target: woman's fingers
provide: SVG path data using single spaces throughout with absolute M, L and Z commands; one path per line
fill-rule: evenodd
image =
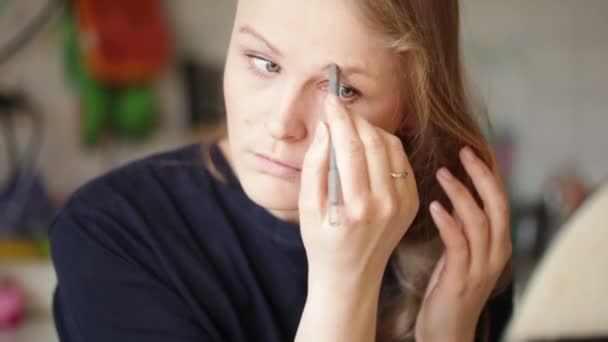
M 481 280 L 486 272 L 489 244 L 489 223 L 487 217 L 484 212 L 480 209 L 469 190 L 455 177 L 445 168 L 441 168 L 437 174 L 437 178 L 453 205 L 457 215 L 462 220 L 466 237 L 469 243 L 471 256 L 469 273 L 471 277 Z
M 446 253 L 444 252 L 434 267 L 433 271 L 429 279 L 424 297 L 424 299 L 426 299 L 434 289 L 439 281 L 442 274 L 444 274 L 446 255 Z
M 359 220 L 370 215 L 377 215 L 385 219 L 391 219 L 401 215 L 405 217 L 418 210 L 419 202 L 415 180 L 410 163 L 404 150 L 403 144 L 399 138 L 374 126 L 361 117 L 350 114 L 335 95 L 328 94 L 326 101 L 326 116 L 340 174 L 341 187 L 344 198 L 349 198 L 344 204 L 344 213 L 348 215 L 347 219 Z M 395 179 L 391 177 L 391 172 L 408 174 L 404 179 Z M 409 226 L 410 222 L 405 223 Z
M 336 158 L 343 195 L 349 202 L 356 203 L 361 202 L 363 198 L 369 194 L 369 180 L 368 171 L 364 145 L 357 132 L 349 114 L 336 95 L 328 94 L 325 103 L 325 113 Z
M 356 129 L 365 147 L 369 178 L 370 190 L 377 200 L 377 210 L 383 212 L 386 217 L 408 216 L 408 213 L 417 212 L 419 203 L 414 175 L 402 142 L 398 137 L 372 125 L 363 118 L 356 115 L 352 117 Z M 405 178 L 395 179 L 391 177 L 391 172 L 400 173 L 407 172 Z M 409 227 L 410 222 L 404 222 Z
M 469 267 L 471 255 L 469 245 L 463 231 L 454 219 L 438 201 L 433 201 L 430 206 L 431 215 L 438 229 L 441 238 L 445 246 L 445 275 L 447 283 L 455 286 L 456 290 L 460 291 L 464 290 L 466 276 L 469 272 Z
M 384 134 L 382 130 L 373 126 L 362 118 L 355 115 L 352 118 L 355 127 L 364 146 L 369 178 L 370 190 L 370 194 L 379 206 L 374 208 L 374 210 L 382 212 L 383 217 L 391 217 L 395 215 L 399 209 L 399 203 L 394 183 L 390 176 L 391 164 L 388 148 Z
M 397 136 L 386 133 L 385 138 L 390 161 L 390 172 L 399 173 L 407 172 L 407 174 L 404 179 L 392 179 L 393 182 L 398 181 L 401 186 L 397 186 L 400 196 L 413 197 L 418 198 L 417 191 L 417 187 L 412 167 L 404 148 L 403 143 Z M 412 196 L 413 193 L 416 196 Z
M 396 189 L 397 195 L 400 200 L 401 218 L 405 219 L 403 224 L 409 227 L 419 209 L 420 202 L 415 175 L 407 155 L 404 148 L 403 143 L 397 136 L 384 132 L 385 141 L 389 157 L 390 165 L 389 175 L 384 176 L 389 177 L 393 187 Z M 404 178 L 393 179 L 390 175 L 391 172 L 398 173 L 408 173 Z
M 321 219 L 325 217 L 327 198 L 327 185 L 329 158 L 329 134 L 328 129 L 325 123 L 319 121 L 314 137 L 304 158 L 301 176 L 301 184 L 298 208 L 311 213 L 319 213 Z
M 490 243 L 490 256 L 491 260 L 497 267 L 501 267 L 510 255 L 511 251 L 510 243 L 509 216 L 509 203 L 503 187 L 499 180 L 498 176 L 494 174 L 482 160 L 477 157 L 469 147 L 464 147 L 460 153 L 460 158 L 463 164 L 483 202 L 485 212 L 490 221 L 489 227 Z

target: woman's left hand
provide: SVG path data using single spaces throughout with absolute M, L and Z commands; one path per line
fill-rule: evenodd
M 470 191 L 444 167 L 437 172 L 437 178 L 454 207 L 453 216 L 438 202 L 434 201 L 430 207 L 431 214 L 446 248 L 432 274 L 417 320 L 415 331 L 417 341 L 473 341 L 478 320 L 488 298 L 511 255 L 512 247 L 510 236 L 510 212 L 508 198 L 502 184 L 500 177 L 492 172 L 484 162 L 476 156 L 470 148 L 466 147 L 460 152 L 460 158 L 476 189 L 483 203 L 483 208 L 479 207 Z

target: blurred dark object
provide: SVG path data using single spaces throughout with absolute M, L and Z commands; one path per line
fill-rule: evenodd
M 563 224 L 581 205 L 588 195 L 588 190 L 583 178 L 571 169 L 564 168 L 557 171 L 548 178 L 544 186 L 542 198 L 537 202 L 521 205 L 515 209 L 514 222 L 516 229 L 514 244 L 517 251 L 516 255 L 518 258 L 536 260 L 540 258 Z
M 184 89 L 185 99 L 185 103 L 187 103 L 187 118 L 189 127 L 196 128 L 200 125 L 212 125 L 218 123 L 224 116 L 223 89 L 223 74 L 220 69 L 207 66 L 190 57 L 184 57 L 179 60 L 179 70 Z
M 31 40 L 41 30 L 44 25 L 51 17 L 54 11 L 62 5 L 64 1 L 60 0 L 49 0 L 42 2 L 38 1 L 34 7 L 31 1 L 15 0 L 13 1 L 3 0 L 1 11 L 5 12 L 10 11 L 26 16 L 27 20 L 18 23 L 14 22 L 0 24 L 0 65 L 13 56 Z M 28 12 L 26 15 L 22 12 Z
M 563 168 L 556 171 L 547 181 L 544 187 L 544 200 L 547 209 L 548 215 L 551 219 L 551 223 L 553 227 L 559 227 L 575 212 L 585 199 L 588 193 L 587 187 L 581 176 L 573 168 Z
M 548 217 L 546 206 L 542 200 L 523 204 L 521 202 L 517 207 L 513 208 L 513 214 L 514 238 L 513 242 L 515 251 L 514 255 L 517 259 L 530 261 L 532 262 L 539 259 L 544 251 L 547 243 Z
M 96 79 L 110 85 L 121 85 L 153 81 L 166 65 L 170 57 L 171 47 L 169 30 L 164 14 L 165 12 L 161 0 L 74 0 L 74 7 L 84 61 L 88 68 Z
M 42 180 L 37 171 L 36 164 L 40 151 L 44 128 L 43 116 L 37 107 L 20 94 L 0 94 L 0 121 L 7 151 L 9 169 L 8 180 L 0 191 L 0 235 L 36 236 L 44 235 L 53 215 L 53 209 L 50 198 Z M 16 115 L 26 115 L 30 117 L 32 124 L 32 129 L 27 145 L 21 150 L 18 145 L 18 140 L 15 134 L 16 129 L 13 123 Z

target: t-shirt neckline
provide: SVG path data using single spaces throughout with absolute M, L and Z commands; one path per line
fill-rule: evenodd
M 244 203 L 244 207 L 249 208 L 256 226 L 261 227 L 263 231 L 271 235 L 274 243 L 282 246 L 303 249 L 304 247 L 300 232 L 300 224 L 285 221 L 278 218 L 272 214 L 266 209 L 260 206 L 248 197 L 230 164 L 219 146 L 219 140 L 210 144 L 209 149 L 211 159 L 218 171 L 225 177 L 229 184 L 229 186 L 239 193 L 240 199 Z

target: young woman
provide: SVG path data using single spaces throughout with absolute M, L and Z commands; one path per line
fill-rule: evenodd
M 50 234 L 58 281 L 54 304 L 58 333 L 63 341 L 405 341 L 451 341 L 496 340 L 511 312 L 509 207 L 491 152 L 479 129 L 465 94 L 460 57 L 458 0 L 337 0 L 333 1 L 239 0 L 225 68 L 224 90 L 229 135 L 215 144 L 190 146 L 137 161 L 95 180 L 78 190 L 57 217 Z M 327 187 L 330 140 L 335 150 L 342 194 L 338 225 L 328 224 Z M 328 94 L 328 67 L 336 63 L 342 72 L 339 96 Z

